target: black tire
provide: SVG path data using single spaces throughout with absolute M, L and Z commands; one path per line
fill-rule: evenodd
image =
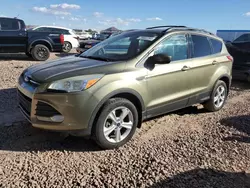
M 72 44 L 69 42 L 64 42 L 63 48 L 63 52 L 68 53 L 72 50 Z
M 133 103 L 126 99 L 122 98 L 114 98 L 109 100 L 105 103 L 97 120 L 96 123 L 93 128 L 92 136 L 98 145 L 103 149 L 112 149 L 117 148 L 123 145 L 129 141 L 133 136 L 137 127 L 138 123 L 138 113 L 136 108 Z M 122 140 L 119 142 L 115 143 L 111 142 L 106 138 L 104 134 L 104 130 L 105 122 L 109 114 L 115 109 L 119 108 L 120 107 L 124 107 L 130 110 L 131 113 L 133 117 L 133 124 L 128 135 Z
M 25 56 L 32 57 L 31 53 L 27 52 L 25 54 L 27 55 Z
M 44 45 L 39 44 L 32 48 L 31 53 L 32 56 L 34 60 L 39 61 L 46 61 L 50 56 L 50 50 Z
M 211 98 L 204 104 L 204 108 L 209 111 L 211 112 L 215 112 L 221 110 L 224 106 L 226 102 L 228 94 L 228 90 L 227 86 L 225 82 L 221 80 L 219 80 L 215 85 L 213 91 L 211 95 Z M 221 88 L 222 86 L 225 90 L 225 98 L 223 102 L 220 106 L 216 106 L 215 101 L 216 93 L 219 87 Z

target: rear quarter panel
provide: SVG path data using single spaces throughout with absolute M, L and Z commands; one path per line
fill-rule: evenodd
M 45 32 L 29 31 L 28 32 L 28 40 L 29 48 L 31 48 L 34 43 L 39 41 L 43 41 L 48 43 L 50 46 L 52 51 L 57 48 L 59 47 L 57 46 L 62 46 L 62 44 L 60 42 L 60 34 L 53 34 Z

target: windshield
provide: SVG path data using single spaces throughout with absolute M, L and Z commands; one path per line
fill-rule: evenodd
M 138 32 L 129 32 L 118 35 L 105 40 L 105 41 L 101 42 L 88 50 L 81 54 L 80 57 L 86 57 L 100 59 L 105 59 L 111 61 L 117 61 L 128 60 L 136 57 L 145 50 L 152 44 L 160 37 L 160 33 L 144 32 L 140 32 L 136 31 Z

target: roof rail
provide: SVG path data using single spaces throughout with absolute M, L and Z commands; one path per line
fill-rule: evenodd
M 207 31 L 203 29 L 193 28 L 189 27 L 181 28 L 172 27 L 174 28 L 170 28 L 167 30 L 164 31 L 166 32 L 167 31 L 176 30 L 180 30 L 195 31 L 202 32 L 207 34 L 214 35 L 216 35 L 214 33 Z
M 187 26 L 173 25 L 168 25 L 164 26 L 161 26 L 149 27 L 145 29 L 152 29 L 163 28 L 167 28 L 165 27 L 170 28 L 174 27 L 179 28 L 184 28 Z
M 214 33 L 207 31 L 203 29 L 193 28 L 185 26 L 175 25 L 168 25 L 164 26 L 158 26 L 146 28 L 147 29 L 152 29 L 163 28 L 167 28 L 163 30 L 162 33 L 164 33 L 168 31 L 177 30 L 181 30 L 196 31 L 201 32 L 212 35 L 216 35 Z

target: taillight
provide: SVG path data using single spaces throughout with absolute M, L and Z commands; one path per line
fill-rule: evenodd
M 63 44 L 64 44 L 64 35 L 62 33 L 60 36 L 60 43 Z
M 232 62 L 233 62 L 233 57 L 231 56 L 227 56 L 228 60 Z

